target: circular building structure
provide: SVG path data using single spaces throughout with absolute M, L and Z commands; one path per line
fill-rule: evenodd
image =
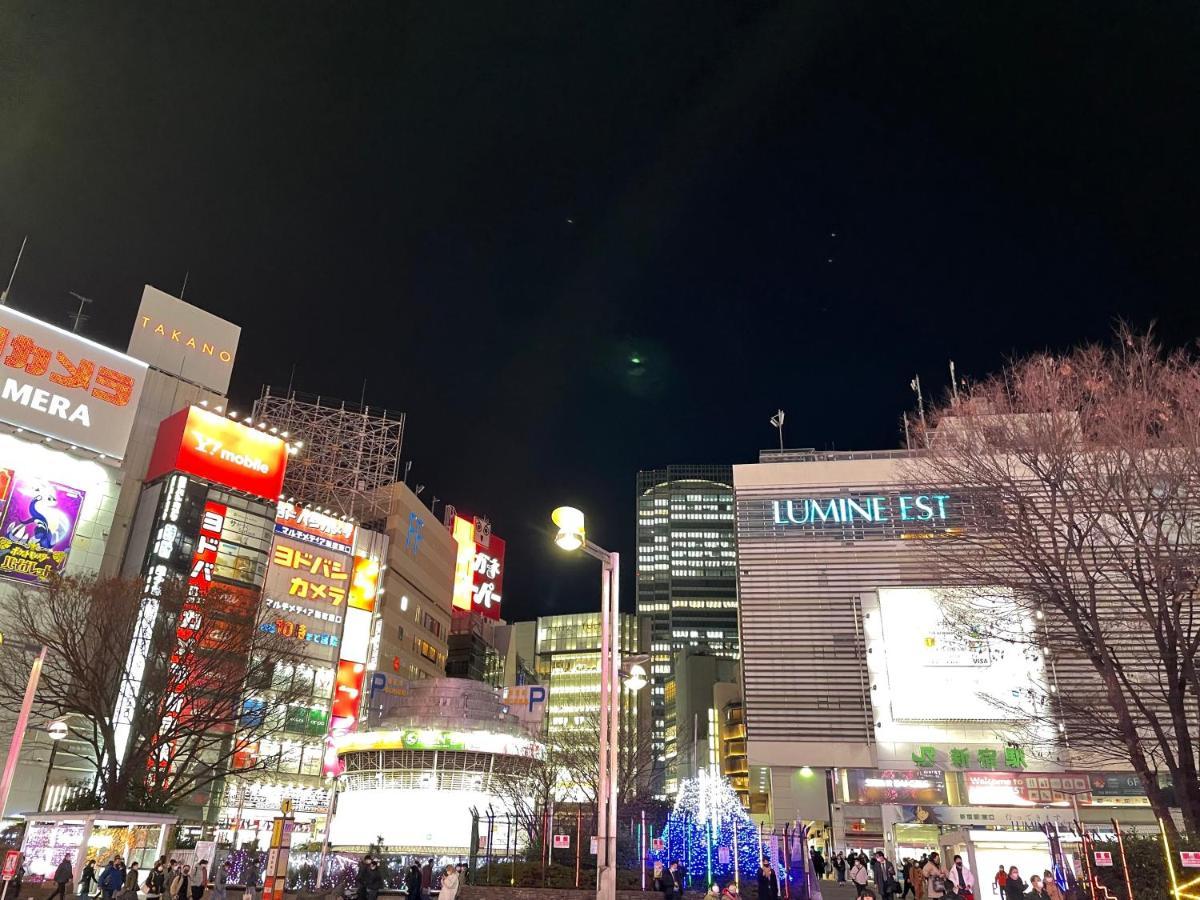
M 429 855 L 466 856 L 472 841 L 472 810 L 492 810 L 500 816 L 511 807 L 514 798 L 525 796 L 532 768 L 544 754 L 543 745 L 531 738 L 514 717 L 505 712 L 500 691 L 484 683 L 452 677 L 405 682 L 392 682 L 385 691 L 372 692 L 382 701 L 370 703 L 372 728 L 338 737 L 334 743 L 344 767 L 336 811 L 330 831 L 330 843 L 339 849 L 366 848 L 382 836 L 382 845 L 395 852 Z

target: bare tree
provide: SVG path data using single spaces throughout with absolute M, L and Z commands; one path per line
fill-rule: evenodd
M 1200 609 L 1197 605 L 1200 553 L 1196 518 L 1200 512 L 1200 362 L 1192 352 L 1165 352 L 1151 337 L 1120 330 L 1114 347 L 1088 346 L 1060 356 L 1045 354 L 1015 361 L 999 374 L 964 390 L 935 412 L 910 471 L 913 488 L 952 487 L 961 497 L 960 519 L 937 538 L 919 542 L 942 584 L 963 586 L 952 593 L 951 614 L 982 635 L 1035 649 L 1045 654 L 1047 677 L 1035 704 L 1025 704 L 1024 739 L 1052 730 L 1054 742 L 1066 742 L 1076 763 L 1129 765 L 1138 773 L 1156 813 L 1174 828 L 1159 773 L 1170 775 L 1187 830 L 1200 834 L 1200 786 L 1197 781 L 1200 722 Z M 994 601 L 980 587 L 1000 590 L 1016 607 L 1011 615 L 997 616 Z
M 83 757 L 96 769 L 97 799 L 108 808 L 165 810 L 191 798 L 227 774 L 244 775 L 264 769 L 270 760 L 253 755 L 258 743 L 284 730 L 286 705 L 299 699 L 290 684 L 278 691 L 271 681 L 276 665 L 294 658 L 284 638 L 255 629 L 257 593 L 214 584 L 200 603 L 180 583 L 164 582 L 151 595 L 143 581 L 69 576 L 43 586 L 16 590 L 5 612 L 7 633 L 48 650 L 37 693 L 35 715 L 69 720 L 73 739 L 86 748 Z M 0 706 L 12 710 L 19 706 L 29 671 L 29 659 L 20 653 L 0 653 Z

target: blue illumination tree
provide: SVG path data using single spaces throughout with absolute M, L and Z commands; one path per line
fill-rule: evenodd
M 702 771 L 699 776 L 681 781 L 674 809 L 668 816 L 667 823 L 662 833 L 663 850 L 651 852 L 651 860 L 660 860 L 666 865 L 673 861 L 682 862 L 693 881 L 699 879 L 708 885 L 714 882 L 726 883 L 734 878 L 736 858 L 737 871 L 742 879 L 755 878 L 761 858 L 759 830 L 745 811 L 727 779 Z

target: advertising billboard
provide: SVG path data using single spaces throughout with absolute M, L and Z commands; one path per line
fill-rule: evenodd
M 928 769 L 896 770 L 848 769 L 846 775 L 848 802 L 867 805 L 890 804 L 943 804 L 947 802 L 945 775 L 942 771 Z
M 353 552 L 356 527 L 354 523 L 289 501 L 281 500 L 277 506 L 275 530 L 277 534 L 347 555 Z
M 172 471 L 184 472 L 214 483 L 276 502 L 281 492 L 287 456 L 286 443 L 278 437 L 246 426 L 202 408 L 193 406 L 178 412 L 162 422 L 145 478 L 148 482 Z
M 1092 800 L 1089 776 L 1082 773 L 1010 773 L 990 772 L 967 772 L 964 776 L 967 792 L 968 802 L 973 805 L 1008 806 L 1038 806 L 1042 805 L 1069 806 L 1073 795 L 1081 805 L 1091 804 Z
M 346 554 L 330 551 L 311 543 L 305 543 L 276 533 L 263 590 L 264 600 L 259 630 L 292 638 L 298 643 L 297 654 L 331 663 L 337 660 L 345 618 L 346 602 L 350 589 L 352 558 Z
M 240 327 L 146 284 L 128 346 L 128 353 L 160 370 L 203 386 L 223 395 L 227 392 L 241 331 Z
M 882 627 L 880 648 L 886 663 L 892 720 L 897 721 L 950 721 L 999 722 L 1033 711 L 1037 696 L 1045 694 L 1043 660 L 1030 648 L 971 633 L 968 628 L 947 618 L 939 590 L 929 588 L 891 588 L 878 590 Z M 1016 615 L 1014 605 L 997 591 L 994 602 L 997 617 Z M 930 702 L 930 686 L 937 687 L 937 702 Z
M 84 502 L 85 492 L 44 479 L 25 477 L 7 470 L 0 470 L 0 503 L 3 507 L 3 523 L 0 527 L 0 577 L 32 584 L 44 584 L 64 571 Z
M 490 526 L 484 531 L 476 523 L 455 515 L 451 524 L 451 533 L 458 546 L 452 602 L 454 607 L 479 613 L 495 621 L 500 618 L 505 551 L 505 542 L 490 531 Z
M 124 457 L 148 367 L 142 362 L 5 306 L 0 308 L 0 421 L 117 459 Z

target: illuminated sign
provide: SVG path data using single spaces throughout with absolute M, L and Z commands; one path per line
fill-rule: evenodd
M 124 457 L 147 369 L 144 363 L 4 306 L 0 308 L 0 420 L 119 460 Z
M 930 769 L 892 770 L 847 769 L 846 774 L 847 798 L 848 802 L 873 805 L 881 803 L 901 803 L 939 804 L 947 802 L 945 777 L 943 771 Z
M 965 772 L 964 776 L 969 804 L 976 805 L 1009 806 L 1070 805 L 1072 796 L 1082 805 L 1092 804 L 1090 778 L 1084 773 L 1029 773 Z
M 85 492 L 46 480 L 15 475 L 11 470 L 0 470 L 0 507 L 3 511 L 3 523 L 0 527 L 0 577 L 33 584 L 44 584 L 64 572 L 77 525 L 81 516 Z
M 273 609 L 285 614 L 297 615 L 309 617 L 319 621 L 324 621 L 333 624 L 342 624 L 343 616 L 318 609 L 314 609 L 291 603 L 276 600 L 268 596 L 264 601 L 264 605 L 269 609 Z
M 796 525 L 849 524 L 854 522 L 877 523 L 884 522 L 917 523 L 945 522 L 948 517 L 947 502 L 951 500 L 951 494 L 857 495 L 778 500 L 771 501 L 774 524 L 783 526 Z
M 262 622 L 259 626 L 261 632 L 289 637 L 322 646 L 333 647 L 338 647 L 340 642 L 340 636 L 327 632 L 318 632 L 310 630 L 307 625 L 283 619 L 272 621 Z
M 286 596 L 316 601 L 325 601 L 335 606 L 340 605 L 346 598 L 350 575 L 341 559 L 293 545 L 286 539 L 276 539 L 272 550 L 271 567 L 281 573 L 288 581 Z M 272 591 L 272 596 L 278 597 L 279 593 Z
M 277 502 L 282 486 L 287 455 L 286 445 L 280 438 L 243 425 L 198 407 L 189 407 L 164 420 L 160 427 L 146 477 L 150 481 L 172 471 L 181 471 L 223 486 Z
M 455 575 L 451 605 L 457 608 L 479 612 L 485 617 L 498 620 L 500 615 L 505 547 L 505 542 L 490 532 L 490 526 L 479 528 L 474 523 L 455 515 L 451 527 L 452 536 L 457 545 Z
M 430 750 L 465 752 L 481 752 L 535 758 L 541 758 L 545 749 L 540 743 L 526 738 L 495 732 L 478 730 L 470 731 L 413 728 L 389 731 L 369 731 L 343 735 L 334 739 L 334 744 L 338 753 L 393 749 Z
M 128 348 L 129 354 L 147 362 L 161 370 L 207 387 L 222 395 L 226 394 L 242 328 L 148 285 L 144 289 Z
M 349 555 L 353 552 L 356 527 L 353 522 L 322 513 L 310 508 L 299 506 L 289 501 L 281 501 L 277 505 L 275 530 L 277 534 Z

